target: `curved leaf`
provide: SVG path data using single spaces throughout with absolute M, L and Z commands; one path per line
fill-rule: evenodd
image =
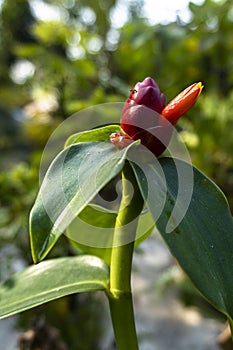
M 116 132 L 120 132 L 120 126 L 118 125 L 108 125 L 103 127 L 89 130 L 81 132 L 76 133 L 70 136 L 67 140 L 65 144 L 65 148 L 73 144 L 81 142 L 101 141 L 109 140 L 109 136 L 113 133 Z
M 71 242 L 74 247 L 79 250 L 87 254 L 91 254 L 99 257 L 103 260 L 109 265 L 111 257 L 112 232 L 114 231 L 115 223 L 116 218 L 117 214 L 99 206 L 95 205 L 87 205 L 84 209 L 73 221 L 67 230 L 67 235 Z M 86 237 L 88 236 L 89 245 L 83 243 L 87 241 Z M 102 248 L 101 246 L 100 239 L 102 242 Z M 98 241 L 98 246 L 95 245 Z
M 111 211 L 101 206 L 92 204 L 87 206 L 73 221 L 67 230 L 67 235 L 74 247 L 87 254 L 91 254 L 99 257 L 108 264 L 110 264 L 111 255 L 115 223 L 117 215 L 117 212 Z M 150 212 L 148 211 L 140 214 L 136 235 L 135 247 L 137 246 L 150 235 L 153 230 L 155 225 Z M 82 243 L 87 241 L 87 235 L 88 237 L 89 245 Z
M 67 295 L 79 292 L 83 292 L 101 290 L 107 290 L 109 281 L 109 268 L 103 261 L 96 257 L 86 255 L 84 256 L 70 257 L 60 258 L 48 260 L 27 268 L 25 270 L 14 275 L 0 286 L 0 318 L 6 317 L 23 311 Z
M 225 197 L 219 188 L 207 177 L 194 167 L 180 160 L 175 160 L 167 158 L 161 158 L 159 162 L 166 179 L 167 191 L 167 195 L 164 207 L 160 216 L 157 220 L 157 212 L 153 200 L 154 197 L 157 201 L 163 200 L 161 193 L 161 189 L 156 186 L 150 187 L 150 195 L 148 195 L 148 186 L 145 186 L 145 174 L 136 166 L 132 164 L 134 170 L 142 193 L 153 216 L 157 221 L 157 227 L 173 254 L 180 264 L 206 298 L 218 309 L 226 315 L 232 325 L 233 311 L 233 299 L 232 295 L 233 287 L 233 220 Z M 191 170 L 193 171 L 193 185 L 186 180 L 186 187 L 183 188 L 183 193 L 189 190 L 188 186 L 193 186 L 191 201 L 185 209 L 185 197 L 177 199 L 179 175 L 184 176 Z M 183 215 L 183 219 L 177 226 L 175 217 L 173 217 L 174 223 L 174 227 L 171 233 L 167 233 L 167 225 L 171 216 L 176 201 L 177 213 Z M 155 164 L 150 164 L 147 169 L 154 181 L 158 183 L 158 172 Z M 177 176 L 177 165 L 179 168 L 179 173 Z
M 60 236 L 75 218 L 104 186 L 122 170 L 128 150 L 138 142 L 134 143 L 123 149 L 118 149 L 109 142 L 97 142 L 87 143 L 85 142 L 72 145 L 59 153 L 50 166 L 46 174 L 43 182 L 40 191 L 30 215 L 30 234 L 32 255 L 35 262 L 42 260 L 48 253 Z

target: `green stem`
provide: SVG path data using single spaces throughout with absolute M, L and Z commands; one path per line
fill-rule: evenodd
M 122 198 L 118 215 L 116 221 L 110 269 L 110 291 L 108 296 L 115 337 L 118 350 L 137 350 L 138 348 L 137 338 L 134 317 L 133 305 L 131 289 L 131 279 L 132 259 L 134 247 L 135 234 L 137 228 L 138 218 L 143 206 L 143 201 L 130 164 L 127 162 L 123 170 L 122 177 Z

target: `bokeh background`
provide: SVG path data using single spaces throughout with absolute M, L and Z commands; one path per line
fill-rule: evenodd
M 180 8 L 181 2 L 169 9 L 157 18 L 152 15 L 160 12 L 160 1 L 133 0 L 126 2 L 118 0 L 1 0 L 0 5 L 0 213 L 0 281 L 12 273 L 31 263 L 28 230 L 28 217 L 39 186 L 39 169 L 41 154 L 48 138 L 58 125 L 72 114 L 92 105 L 109 102 L 123 102 L 136 82 L 150 76 L 155 79 L 168 101 L 193 82 L 202 81 L 205 87 L 197 104 L 179 121 L 179 130 L 190 152 L 194 164 L 217 183 L 224 192 L 233 210 L 233 38 L 233 0 L 208 0 L 191 3 L 183 16 Z M 60 329 L 60 337 L 69 349 L 103 349 L 98 340 L 103 332 L 97 317 L 104 312 L 101 298 L 98 294 L 92 297 L 87 295 L 62 299 L 21 315 L 17 320 L 17 327 L 24 331 L 34 324 L 34 328 L 44 327 L 49 333 L 49 326 Z M 75 254 L 63 236 L 49 257 Z M 195 289 L 188 284 L 190 298 L 194 301 L 196 294 Z M 61 349 L 64 343 L 50 349 Z

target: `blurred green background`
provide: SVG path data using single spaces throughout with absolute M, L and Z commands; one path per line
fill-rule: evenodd
M 201 6 L 190 3 L 191 18 L 187 23 L 178 17 L 173 23 L 151 25 L 143 12 L 143 0 L 136 0 L 126 3 L 128 18 L 122 26 L 115 26 L 112 15 L 118 0 L 30 0 L 2 0 L 0 13 L 0 166 L 0 279 L 3 279 L 16 269 L 14 262 L 17 257 L 27 265 L 31 263 L 28 233 L 28 216 L 39 187 L 38 172 L 41 155 L 46 142 L 53 131 L 60 123 L 74 113 L 92 105 L 108 102 L 124 102 L 130 89 L 137 81 L 141 81 L 147 76 L 153 77 L 166 96 L 168 101 L 193 82 L 202 81 L 205 87 L 197 105 L 179 121 L 179 129 L 188 147 L 194 164 L 214 180 L 226 194 L 232 210 L 233 206 L 233 73 L 233 0 L 205 0 Z M 63 237 L 51 254 L 55 256 L 73 253 Z M 46 5 L 44 12 L 56 14 L 55 18 L 40 19 L 35 8 L 42 4 Z M 73 348 L 78 350 L 77 343 Z M 12 249 L 12 241 L 16 248 Z

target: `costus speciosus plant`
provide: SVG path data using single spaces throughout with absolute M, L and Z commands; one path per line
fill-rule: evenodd
M 132 258 L 135 247 L 148 237 L 156 226 L 175 258 L 203 295 L 213 306 L 225 315 L 233 330 L 233 221 L 226 198 L 219 188 L 207 177 L 189 162 L 182 158 L 174 151 L 171 140 L 177 132 L 175 126 L 179 119 L 197 102 L 203 87 L 200 82 L 191 85 L 166 104 L 164 95 L 152 78 L 147 78 L 130 90 L 130 94 L 123 107 L 119 122 L 102 126 L 70 135 L 61 151 L 56 156 L 50 164 L 30 215 L 30 239 L 32 256 L 35 264 L 13 276 L 0 286 L 0 316 L 6 317 L 68 294 L 100 290 L 104 292 L 109 303 L 117 350 L 135 350 L 139 348 L 135 323 L 131 287 L 131 278 Z M 122 179 L 121 198 L 118 206 L 110 209 L 98 202 L 98 194 L 114 179 L 120 175 Z M 77 249 L 77 256 L 44 260 L 64 232 L 73 246 Z

